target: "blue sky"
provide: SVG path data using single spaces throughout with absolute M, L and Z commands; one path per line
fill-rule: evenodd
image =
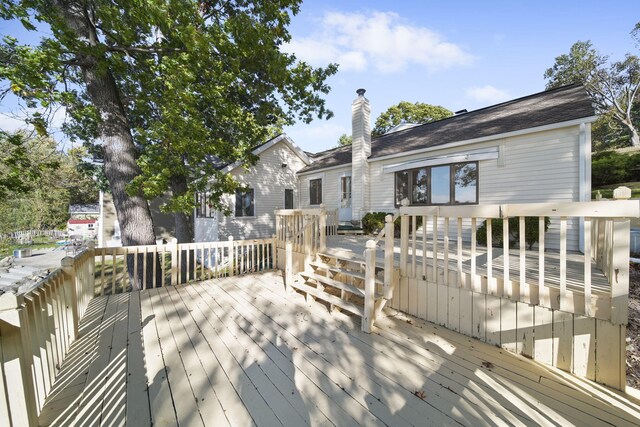
M 340 135 L 351 132 L 350 107 L 357 88 L 364 87 L 372 106 L 372 120 L 389 107 L 403 100 L 441 105 L 453 111 L 479 108 L 544 90 L 543 71 L 552 65 L 556 56 L 567 52 L 572 44 L 579 40 L 591 40 L 596 48 L 613 59 L 620 59 L 628 52 L 640 54 L 629 33 L 640 18 L 640 0 L 580 1 L 517 1 L 423 1 L 305 0 L 290 26 L 293 42 L 285 48 L 315 66 L 322 66 L 334 61 L 341 65 L 337 74 L 329 80 L 332 90 L 326 97 L 328 106 L 335 114 L 334 118 L 285 128 L 286 133 L 304 150 L 316 152 L 335 146 Z M 14 102 L 6 99 L 0 106 L 0 128 L 13 129 L 21 125 L 5 113 L 19 113 Z M 3 23 L 0 35 L 24 35 L 19 25 Z
M 545 90 L 544 71 L 553 64 L 556 56 L 568 52 L 571 45 L 578 40 L 591 40 L 596 48 L 613 59 L 621 59 L 626 52 L 640 53 L 629 33 L 640 19 L 640 1 L 516 1 L 367 1 L 307 0 L 302 4 L 301 11 L 293 20 L 290 29 L 294 40 L 288 48 L 301 58 L 319 67 L 333 61 L 341 64 L 339 71 L 329 82 L 333 91 L 325 98 L 335 117 L 327 121 L 314 121 L 310 125 L 298 124 L 285 130 L 300 147 L 309 151 L 318 151 L 334 147 L 340 134 L 351 132 L 350 108 L 356 89 L 363 87 L 372 105 L 372 120 L 389 107 L 403 100 L 441 105 L 453 111 L 479 108 Z

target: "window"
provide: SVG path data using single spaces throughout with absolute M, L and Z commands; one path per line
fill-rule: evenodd
M 236 189 L 235 217 L 250 217 L 254 216 L 254 189 L 244 189 L 246 190 Z
M 467 164 L 454 165 L 454 192 L 455 196 L 454 203 L 459 204 L 470 204 L 477 203 L 477 163 L 467 163 Z
M 310 194 L 309 192 L 310 205 L 318 205 L 322 204 L 322 179 L 311 179 L 309 182 L 309 188 Z
M 293 209 L 293 201 L 294 201 L 293 197 L 294 197 L 293 189 L 285 189 L 285 200 L 284 205 L 285 203 L 285 209 Z
M 400 207 L 402 200 L 409 198 L 409 171 L 402 171 L 395 174 L 395 205 Z
M 341 200 L 340 208 L 351 208 L 351 197 L 352 199 L 351 190 L 351 176 L 342 176 L 341 179 Z
M 197 218 L 215 218 L 215 210 L 211 208 L 213 206 L 210 200 L 210 194 L 207 192 L 197 192 L 196 195 L 196 201 L 195 205 Z
M 419 168 L 411 170 L 396 172 L 395 177 L 395 206 L 400 206 L 402 200 L 406 198 L 410 200 L 411 205 L 440 205 L 463 204 L 477 204 L 477 192 L 478 166 L 477 162 L 470 162 Z

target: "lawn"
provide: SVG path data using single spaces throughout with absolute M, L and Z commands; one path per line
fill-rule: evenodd
M 15 249 L 30 248 L 34 250 L 48 248 L 56 247 L 56 240 L 51 238 L 47 236 L 37 236 L 32 239 L 33 241 L 31 244 L 19 243 L 12 239 L 0 240 L 0 259 L 1 259 L 12 254 Z
M 628 182 L 626 183 L 620 183 L 603 186 L 597 187 L 592 190 L 592 199 L 595 200 L 596 198 L 596 192 L 599 190 L 603 198 L 609 199 L 613 198 L 613 190 L 618 187 L 623 186 L 630 188 L 632 192 L 631 198 L 640 198 L 640 182 Z

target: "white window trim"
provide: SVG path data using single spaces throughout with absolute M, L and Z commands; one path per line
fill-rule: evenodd
M 393 173 L 405 170 L 429 166 L 434 166 L 457 163 L 472 162 L 482 160 L 498 159 L 499 155 L 499 148 L 497 146 L 486 149 L 470 151 L 463 153 L 457 153 L 449 155 L 438 156 L 419 159 L 407 161 L 402 163 L 383 166 L 383 173 Z

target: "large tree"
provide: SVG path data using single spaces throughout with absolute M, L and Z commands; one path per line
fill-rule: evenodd
M 548 81 L 546 87 L 550 89 L 573 83 L 583 83 L 601 117 L 600 129 L 603 135 L 607 135 L 618 126 L 625 130 L 632 146 L 640 146 L 640 136 L 635 115 L 634 103 L 638 102 L 638 92 L 640 88 L 640 58 L 632 54 L 626 54 L 624 60 L 610 62 L 608 57 L 602 54 L 595 49 L 590 41 L 578 41 L 570 49 L 569 53 L 556 57 L 554 65 L 545 71 L 544 76 Z M 640 44 L 640 22 L 630 34 L 636 42 Z
M 53 36 L 42 39 L 38 46 L 24 46 L 14 39 L 5 39 L 0 51 L 0 76 L 11 81 L 11 90 L 33 106 L 64 105 L 71 118 L 65 129 L 71 137 L 95 141 L 94 153 L 104 159 L 104 169 L 115 203 L 125 245 L 154 243 L 154 237 L 147 199 L 169 192 L 173 195 L 165 209 L 177 213 L 180 241 L 189 240 L 191 232 L 188 215 L 193 206 L 193 193 L 209 185 L 210 203 L 220 208 L 220 196 L 238 185 L 212 167 L 212 157 L 228 162 L 253 160 L 250 152 L 277 128 L 298 119 L 309 121 L 316 116 L 330 116 L 320 95 L 329 91 L 324 80 L 336 71 L 336 66 L 316 69 L 279 50 L 290 38 L 287 29 L 291 15 L 298 12 L 300 0 L 216 1 L 170 0 L 161 2 L 124 0 L 117 1 L 14 0 L 3 2 L 0 11 L 3 18 L 21 19 L 27 29 L 34 29 L 35 20 L 47 23 Z M 42 117 L 35 117 L 37 125 Z
M 453 115 L 452 111 L 440 106 L 436 106 L 420 102 L 412 103 L 406 101 L 402 101 L 397 104 L 390 107 L 377 118 L 372 132 L 372 136 L 380 136 L 387 132 L 392 128 L 403 122 L 422 124 L 446 118 Z

